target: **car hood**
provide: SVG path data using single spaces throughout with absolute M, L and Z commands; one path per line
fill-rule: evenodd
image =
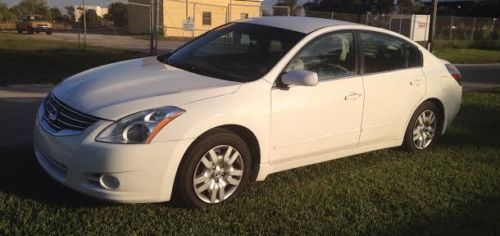
M 110 120 L 116 120 L 133 113 L 148 109 L 164 106 L 177 106 L 182 108 L 182 105 L 210 98 L 234 93 L 239 87 L 241 83 L 212 78 L 196 74 L 173 67 L 160 62 L 154 57 L 143 58 L 120 62 L 94 68 L 72 76 L 61 83 L 51 92 L 61 101 L 72 108 L 87 114 Z

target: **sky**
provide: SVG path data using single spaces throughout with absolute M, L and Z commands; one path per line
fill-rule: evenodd
M 49 6 L 52 7 L 57 7 L 63 10 L 65 6 L 74 5 L 80 5 L 82 1 L 83 0 L 45 0 L 47 1 Z M 127 0 L 85 0 L 86 5 L 96 5 L 105 7 L 109 5 L 110 3 L 115 2 L 127 2 Z M 263 4 L 263 8 L 268 10 L 272 8 L 270 7 L 277 1 L 275 0 L 264 0 Z M 10 7 L 19 3 L 21 1 L 19 0 L 0 0 L 0 2 L 5 2 Z M 301 3 L 307 2 L 307 0 L 299 0 L 300 4 Z

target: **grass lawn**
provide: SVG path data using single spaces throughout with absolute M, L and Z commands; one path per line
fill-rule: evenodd
M 500 62 L 500 49 L 494 50 L 480 49 L 458 48 L 444 48 L 435 50 L 434 54 L 440 58 L 444 59 L 456 64 L 467 64 L 496 63 Z
M 114 49 L 95 47 L 88 47 L 86 52 L 78 50 L 78 45 L 74 43 L 59 42 L 50 40 L 34 39 L 11 33 L 0 33 L 0 62 L 1 70 L 0 84 L 25 83 L 51 83 L 56 84 L 68 76 L 72 75 L 87 69 L 117 61 L 146 56 L 144 53 Z
M 216 207 L 198 210 L 180 209 L 166 203 L 125 205 L 102 202 L 85 197 L 63 187 L 53 181 L 38 167 L 30 144 L 0 148 L 0 235 L 88 234 L 92 235 L 111 234 L 212 234 L 232 235 L 236 233 L 259 234 L 325 234 L 342 235 L 365 234 L 394 234 L 491 235 L 500 233 L 500 144 L 498 137 L 500 130 L 500 92 L 465 94 L 461 111 L 439 145 L 424 153 L 416 155 L 395 149 L 378 151 L 296 169 L 271 175 L 265 182 L 253 183 L 239 198 Z

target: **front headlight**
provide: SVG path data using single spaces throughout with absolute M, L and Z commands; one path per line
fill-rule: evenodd
M 133 114 L 116 121 L 105 129 L 97 136 L 96 141 L 109 143 L 132 144 L 137 144 L 150 143 L 159 131 L 171 121 L 186 111 L 177 107 L 168 106 L 144 111 Z

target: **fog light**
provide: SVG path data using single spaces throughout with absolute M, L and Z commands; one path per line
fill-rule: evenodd
M 106 188 L 104 189 L 114 190 L 118 189 L 120 185 L 120 181 L 115 177 L 111 175 L 101 175 L 99 181 L 102 187 Z

